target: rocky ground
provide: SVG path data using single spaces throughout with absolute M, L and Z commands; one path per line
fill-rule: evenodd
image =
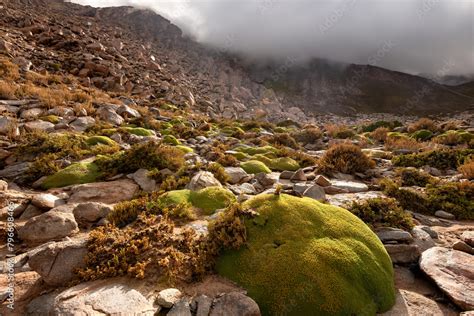
M 69 23 L 57 21 L 53 5 L 48 19 L 26 9 L 24 1 L 8 1 L 1 18 L 0 38 L 0 234 L 5 241 L 1 248 L 0 302 L 2 315 L 109 315 L 123 312 L 148 315 L 223 315 L 300 314 L 320 308 L 327 313 L 356 313 L 364 303 L 365 313 L 385 312 L 389 315 L 469 315 L 474 308 L 474 122 L 472 113 L 426 118 L 378 114 L 343 117 L 332 115 L 308 116 L 299 109 L 272 105 L 272 98 L 253 102 L 249 109 L 234 102 L 230 108 L 195 98 L 188 81 L 174 72 L 167 55 L 151 58 L 142 41 L 131 39 L 123 28 L 99 23 L 94 8 L 94 18 L 82 8 L 71 6 L 80 12 Z M 118 12 L 100 12 L 103 19 L 112 19 Z M 371 283 L 377 291 L 376 296 L 365 285 Z M 14 310 L 8 308 L 14 298 Z

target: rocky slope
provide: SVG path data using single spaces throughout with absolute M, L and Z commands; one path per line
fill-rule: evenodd
M 252 119 L 224 119 L 227 107 L 220 108 L 202 97 L 192 78 L 199 75 L 182 72 L 184 59 L 191 63 L 189 45 L 204 48 L 180 38 L 180 31 L 152 13 L 125 8 L 99 10 L 55 1 L 26 0 L 1 3 L 0 84 L 0 235 L 6 242 L 0 246 L 0 298 L 2 315 L 61 315 L 68 314 L 111 315 L 121 313 L 147 315 L 242 315 L 303 314 L 316 310 L 321 314 L 454 315 L 473 309 L 474 153 L 474 120 L 470 113 L 434 120 L 398 115 L 325 116 L 309 117 L 296 110 L 275 112 L 270 123 L 257 103 L 240 110 Z M 144 36 L 156 36 L 154 43 L 137 37 L 127 28 L 147 17 L 158 31 Z M 227 96 L 216 82 L 215 96 Z M 262 92 L 269 104 L 276 100 Z

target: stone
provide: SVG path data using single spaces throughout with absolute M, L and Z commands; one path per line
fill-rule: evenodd
M 304 169 L 299 169 L 294 173 L 290 179 L 292 181 L 307 181 L 306 175 L 305 174 L 303 170 Z
M 169 288 L 160 291 L 156 299 L 156 303 L 161 306 L 165 308 L 170 308 L 181 299 L 183 295 L 182 295 L 181 291 L 175 288 Z
M 459 307 L 464 310 L 470 310 L 474 309 L 474 281 L 473 283 L 474 263 L 473 256 L 464 252 L 441 247 L 433 247 L 422 253 L 420 261 L 420 267 L 423 272 L 436 283 L 441 290 Z
M 52 194 L 38 194 L 33 197 L 31 202 L 33 205 L 38 207 L 42 209 L 46 209 L 48 210 L 63 204 L 65 204 L 65 201 Z
M 239 184 L 247 181 L 251 179 L 251 177 L 245 170 L 240 167 L 227 167 L 226 166 L 225 171 L 229 177 L 229 181 L 227 181 L 231 184 Z
M 384 244 L 385 247 L 393 263 L 412 263 L 417 262 L 420 256 L 420 252 L 417 245 L 413 244 Z
M 282 171 L 280 175 L 280 179 L 286 179 L 288 180 L 292 178 L 295 173 L 295 172 L 287 170 L 283 170 L 285 171 Z
M 411 234 L 410 233 L 403 230 L 396 228 L 385 227 L 377 229 L 376 233 L 380 240 L 384 243 L 388 242 L 393 241 L 401 243 L 409 243 L 413 242 L 413 238 Z
M 111 108 L 109 107 L 100 107 L 102 108 L 98 109 L 97 113 L 101 119 L 105 121 L 114 125 L 119 126 L 124 123 L 124 119 Z
M 140 292 L 130 286 L 126 281 L 119 279 L 106 279 L 82 283 L 59 293 L 55 292 L 37 297 L 29 303 L 26 309 L 26 315 L 113 315 L 129 315 L 152 316 L 159 312 L 159 308 L 153 306 L 153 303 L 145 298 Z
M 24 226 L 19 229 L 18 233 L 19 239 L 29 242 L 38 243 L 42 243 L 47 241 L 60 239 L 78 232 L 78 226 L 73 214 L 64 213 L 52 210 L 29 219 Z
M 211 172 L 205 171 L 199 171 L 191 180 L 186 186 L 186 188 L 193 191 L 197 191 L 201 189 L 214 186 L 221 187 L 222 187 L 222 185 L 214 176 Z
M 20 117 L 27 120 L 31 120 L 36 119 L 43 114 L 43 109 L 39 108 L 30 108 L 32 109 L 27 109 L 21 112 Z
M 42 210 L 41 210 L 37 207 L 31 204 L 29 205 L 28 205 L 24 212 L 23 212 L 19 218 L 21 220 L 28 220 L 36 216 L 43 214 Z
M 124 104 L 125 105 L 121 105 L 117 110 L 116 113 L 124 117 L 128 117 L 137 118 L 141 117 L 140 113 L 136 110 Z
M 29 257 L 28 263 L 31 268 L 39 274 L 48 285 L 57 286 L 64 286 L 76 276 L 74 270 L 85 266 L 84 259 L 87 253 L 87 238 L 82 238 L 58 242 L 50 243 Z
M 437 211 L 435 212 L 435 216 L 437 216 L 437 217 L 450 220 L 455 219 L 455 216 L 452 214 L 448 212 L 442 211 Z
M 7 191 L 8 189 L 8 183 L 6 181 L 2 180 L 0 180 L 0 191 Z
M 474 248 L 469 245 L 463 241 L 458 240 L 458 241 L 455 242 L 452 247 L 455 251 L 456 250 L 462 251 L 469 254 L 474 255 Z
M 187 299 L 183 298 L 174 304 L 170 311 L 167 314 L 167 316 L 192 316 L 191 311 L 190 305 Z
M 54 125 L 53 123 L 41 120 L 35 120 L 37 121 L 33 121 L 25 123 L 24 126 L 25 129 L 30 132 L 37 131 L 42 131 L 49 132 L 54 130 Z
M 215 299 L 212 310 L 208 316 L 261 316 L 260 310 L 256 302 L 247 296 L 241 293 L 237 292 L 231 292 L 223 295 Z
M 109 212 L 114 208 L 106 204 L 94 202 L 88 202 L 86 203 L 80 203 L 73 209 L 73 213 L 75 218 L 79 225 L 87 226 L 89 224 L 94 223 L 107 216 Z
M 311 198 L 322 202 L 326 200 L 326 195 L 324 190 L 321 186 L 317 185 L 312 185 L 312 186 L 305 191 L 304 190 L 303 196 Z
M 80 117 L 74 120 L 70 125 L 75 131 L 83 132 L 84 131 L 90 127 L 94 126 L 96 122 L 94 118 L 89 116 L 82 116 L 84 117 Z
M 419 250 L 421 253 L 430 248 L 435 246 L 436 245 L 429 233 L 428 233 L 423 229 L 420 226 L 416 226 L 412 229 L 411 234 L 413 237 L 414 243 L 418 246 Z
M 139 169 L 134 173 L 129 175 L 128 177 L 132 179 L 139 185 L 142 190 L 149 193 L 153 192 L 156 188 L 156 181 L 148 176 L 149 172 L 148 170 L 144 169 Z
M 132 180 L 126 179 L 120 180 L 106 182 L 100 182 L 77 185 L 73 186 L 71 190 L 72 193 L 68 203 L 98 202 L 108 204 L 112 204 L 127 200 L 131 200 L 138 191 L 138 186 Z
M 365 184 L 360 182 L 341 180 L 331 180 L 332 187 L 339 189 L 345 190 L 349 193 L 352 193 L 365 192 L 369 190 L 368 186 Z
M 461 241 L 462 240 L 466 243 L 472 247 L 474 247 L 474 231 L 466 231 L 462 233 L 460 237 L 461 237 Z
M 432 227 L 426 226 L 422 225 L 424 226 L 417 226 L 430 235 L 430 237 L 434 239 L 438 239 L 438 233 L 431 228 Z
M 442 316 L 447 315 L 443 309 L 434 301 L 420 294 L 413 292 L 405 290 L 398 290 L 397 294 L 395 306 L 389 311 L 378 315 L 382 316 L 438 316 Z
M 255 175 L 255 178 L 258 182 L 260 184 L 265 188 L 273 186 L 273 184 L 277 183 L 279 178 L 279 173 L 274 172 L 268 173 L 260 172 Z
M 0 171 L 0 177 L 5 178 L 15 178 L 23 174 L 27 171 L 31 164 L 32 163 L 26 162 L 22 163 L 20 163 L 9 165 Z
M 18 136 L 19 134 L 19 130 L 15 119 L 5 116 L 1 116 L 0 119 L 0 134 L 3 135 L 8 135 L 12 134 L 12 136 Z
M 194 310 L 196 311 L 196 316 L 207 316 L 209 315 L 213 300 L 209 297 L 205 295 L 199 295 L 193 299 Z
M 317 175 L 314 180 L 315 183 L 323 187 L 330 186 L 331 186 L 331 181 L 327 178 L 322 175 Z

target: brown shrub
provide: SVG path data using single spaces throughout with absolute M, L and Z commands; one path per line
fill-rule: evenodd
M 433 132 L 434 132 L 438 131 L 438 127 L 434 121 L 428 118 L 420 118 L 419 120 L 413 123 L 408 127 L 408 131 L 410 132 L 414 132 L 420 130 L 429 130 Z
M 340 172 L 348 174 L 352 174 L 358 172 L 364 172 L 374 166 L 374 162 L 362 152 L 360 147 L 349 143 L 341 143 L 333 146 L 327 150 L 319 162 L 319 166 L 318 168 L 319 172 L 327 173 L 334 172 Z
M 1 59 L 0 57 L 0 78 L 2 79 L 11 80 L 13 81 L 19 79 L 20 77 L 18 66 L 7 59 L 2 57 Z
M 11 100 L 16 98 L 16 93 L 18 89 L 16 85 L 12 83 L 1 80 L 0 81 L 0 99 L 4 99 Z
M 356 135 L 355 134 L 354 130 L 353 130 L 349 127 L 345 125 L 339 124 L 328 124 L 324 126 L 327 132 L 331 137 L 335 138 L 344 139 L 351 138 Z
M 295 140 L 301 143 L 306 144 L 313 144 L 317 142 L 318 140 L 322 138 L 323 134 L 321 130 L 319 128 L 315 127 L 309 127 L 296 132 L 294 132 L 291 134 Z
M 385 127 L 380 127 L 370 133 L 370 137 L 375 140 L 381 142 L 385 142 L 387 139 L 387 135 L 389 131 L 391 130 Z
M 413 151 L 417 151 L 423 147 L 423 145 L 414 139 L 412 138 L 387 138 L 385 142 L 385 148 L 392 151 L 394 150 L 405 149 Z
M 473 180 L 474 178 L 474 159 L 471 159 L 467 161 L 457 169 L 461 172 L 466 179 Z

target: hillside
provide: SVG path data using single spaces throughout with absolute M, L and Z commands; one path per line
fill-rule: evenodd
M 169 316 L 366 315 L 454 315 L 474 309 L 472 281 L 474 245 L 474 114 L 468 112 L 420 117 L 405 114 L 358 113 L 352 116 L 317 113 L 302 112 L 295 102 L 313 98 L 309 87 L 299 88 L 302 77 L 331 82 L 323 93 L 332 99 L 338 85 L 360 69 L 367 69 L 363 80 L 349 91 L 355 103 L 327 107 L 337 113 L 370 112 L 369 106 L 380 103 L 390 110 L 380 87 L 397 87 L 400 95 L 421 87 L 420 78 L 369 66 L 341 66 L 315 60 L 309 69 L 298 68 L 265 80 L 274 66 L 253 65 L 183 38 L 180 30 L 154 12 L 125 7 L 97 9 L 58 1 L 12 0 L 0 3 L 0 236 L 5 242 L 0 245 L 0 315 L 165 315 Z M 447 92 L 459 97 L 470 93 L 470 84 L 459 88 L 435 90 L 441 100 Z M 377 88 L 378 92 L 369 98 L 361 92 Z

